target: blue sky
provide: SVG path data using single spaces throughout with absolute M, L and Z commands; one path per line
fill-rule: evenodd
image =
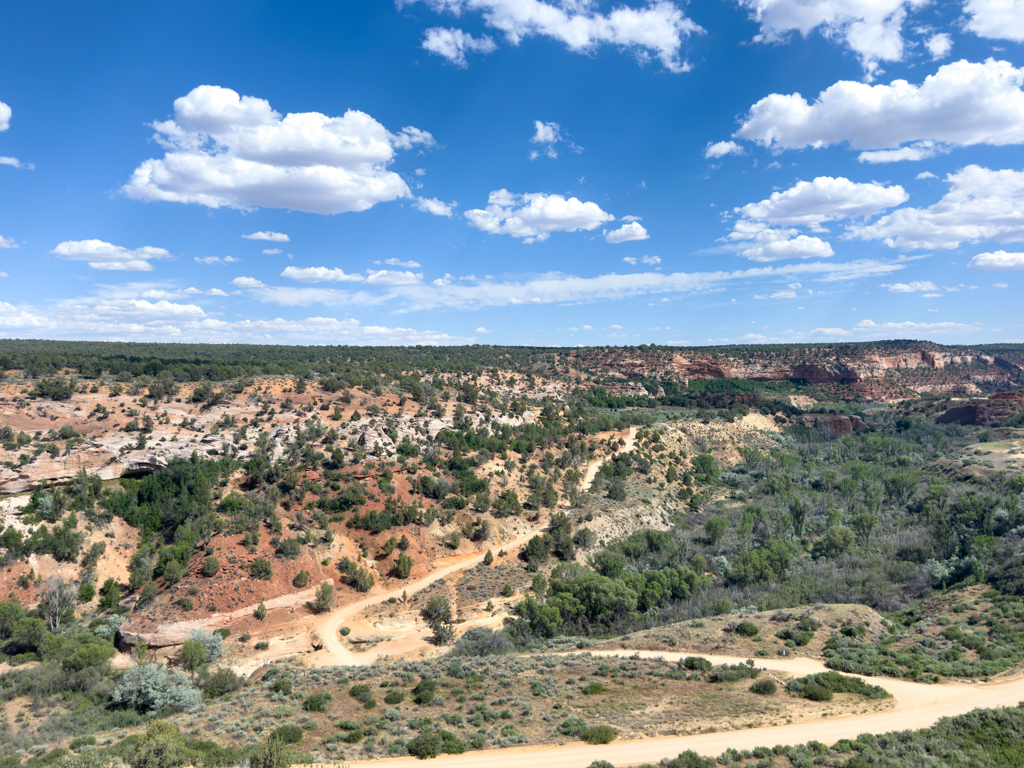
M 918 338 L 953 343 L 1024 340 L 1020 303 L 1024 257 L 1024 0 L 974 0 L 947 4 L 893 0 L 741 0 L 704 2 L 553 0 L 421 0 L 414 2 L 241 2 L 153 4 L 8 3 L 0 13 L 7 34 L 0 58 L 0 335 L 10 337 L 283 343 L 689 344 Z

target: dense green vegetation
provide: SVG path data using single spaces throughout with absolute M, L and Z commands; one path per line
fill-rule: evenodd
M 470 373 L 496 368 L 534 373 L 555 372 L 569 360 L 576 369 L 595 370 L 610 348 L 555 348 L 503 347 L 480 345 L 453 347 L 420 347 L 298 346 L 218 344 L 166 344 L 122 342 L 90 342 L 0 339 L 0 370 L 20 369 L 33 378 L 73 370 L 84 379 L 95 379 L 102 375 L 165 377 L 173 381 L 220 381 L 252 375 L 306 375 L 312 372 L 347 385 L 378 384 L 382 378 L 395 379 L 414 370 L 429 375 L 439 372 Z M 678 352 L 697 353 L 713 362 L 724 357 L 742 360 L 755 358 L 776 362 L 805 362 L 819 358 L 855 359 L 867 352 L 896 355 L 933 345 L 921 341 L 885 341 L 813 344 L 739 345 L 693 348 L 641 345 L 630 353 L 654 363 Z M 1024 364 L 1024 344 L 998 344 L 969 348 Z M 951 346 L 947 349 L 968 351 L 967 347 Z
M 1020 476 L 944 475 L 933 461 L 977 440 L 980 431 L 955 425 L 937 425 L 925 419 L 901 419 L 895 422 L 875 421 L 875 430 L 837 438 L 816 430 L 791 428 L 787 443 L 768 453 L 744 448 L 744 461 L 733 467 L 706 467 L 709 456 L 691 457 L 684 482 L 703 482 L 704 492 L 696 493 L 681 485 L 691 509 L 668 532 L 642 531 L 608 545 L 591 556 L 592 571 L 566 563 L 553 572 L 545 601 L 525 600 L 518 610 L 526 625 L 509 630 L 521 642 L 559 632 L 591 634 L 617 633 L 739 609 L 772 610 L 817 603 L 861 603 L 890 614 L 889 633 L 876 644 L 863 639 L 863 626 L 846 626 L 828 642 L 829 661 L 839 670 L 922 678 L 931 675 L 987 676 L 1024 659 L 1023 559 L 1016 552 L 1024 517 L 1024 483 Z M 939 636 L 927 635 L 911 645 L 903 641 L 915 620 L 914 607 L 933 592 L 986 583 L 999 587 L 993 616 L 948 618 L 949 628 Z M 796 627 L 783 639 L 795 645 L 806 644 L 817 627 Z M 637 452 L 604 467 L 628 479 Z M 709 487 L 726 492 L 726 499 L 712 502 Z

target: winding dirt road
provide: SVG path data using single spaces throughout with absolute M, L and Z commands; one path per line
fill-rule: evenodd
M 368 665 L 393 653 L 405 653 L 426 645 L 426 634 L 420 633 L 381 644 L 375 652 L 354 653 L 340 637 L 339 629 L 369 607 L 380 604 L 392 597 L 410 596 L 455 572 L 474 567 L 485 558 L 486 552 L 460 558 L 439 568 L 422 578 L 387 592 L 373 594 L 357 602 L 349 604 L 316 618 L 313 628 L 323 643 L 323 648 L 314 656 L 315 662 L 339 665 Z M 636 440 L 637 427 L 631 427 L 624 440 L 625 446 L 607 456 L 595 460 L 589 463 L 582 486 L 584 491 L 589 488 L 601 466 L 608 460 L 621 452 L 631 450 Z M 537 527 L 517 538 L 507 542 L 496 542 L 495 546 L 513 549 L 525 544 L 533 537 L 543 531 L 547 524 L 546 519 Z
M 831 743 L 843 738 L 855 738 L 860 734 L 929 727 L 942 717 L 964 714 L 976 708 L 1015 706 L 1024 699 L 1024 675 L 991 683 L 957 683 L 930 685 L 885 678 L 863 678 L 871 683 L 882 686 L 895 698 L 895 706 L 882 712 L 840 717 L 828 717 L 786 725 L 685 736 L 658 737 L 621 741 L 599 747 L 582 743 L 474 751 L 459 755 L 443 755 L 430 762 L 431 768 L 518 768 L 530 764 L 553 768 L 584 768 L 596 760 L 606 760 L 618 766 L 658 761 L 689 749 L 713 758 L 728 750 L 802 743 L 813 740 Z M 812 659 L 793 658 L 766 660 L 761 666 L 766 669 L 801 675 L 827 671 L 823 664 Z M 405 757 L 354 762 L 381 768 L 407 768 L 416 763 L 415 758 Z M 662 659 L 668 664 L 693 653 L 638 652 L 641 658 Z M 744 658 L 700 654 L 716 664 L 744 662 Z M 629 651 L 594 652 L 595 656 L 630 657 L 638 653 Z
M 1024 674 L 988 683 L 953 683 L 930 685 L 886 678 L 862 678 L 885 689 L 894 697 L 894 706 L 883 711 L 864 714 L 827 717 L 784 725 L 683 736 L 654 737 L 620 741 L 607 745 L 571 744 L 521 747 L 475 751 L 459 755 L 444 755 L 430 762 L 431 768 L 521 768 L 525 762 L 552 768 L 583 768 L 596 760 L 605 760 L 617 765 L 633 765 L 672 757 L 688 749 L 714 758 L 729 748 L 741 749 L 801 743 L 813 740 L 830 743 L 862 734 L 929 727 L 942 717 L 964 714 L 976 708 L 1015 706 L 1024 699 Z M 353 653 L 339 636 L 339 628 L 369 607 L 405 593 L 411 595 L 457 571 L 475 566 L 485 556 L 481 552 L 444 565 L 425 577 L 389 592 L 375 594 L 316 619 L 314 627 L 325 645 L 313 658 L 317 661 L 343 665 L 368 665 L 395 651 L 406 652 L 426 643 L 425 633 L 412 633 L 396 642 L 381 644 L 375 653 Z M 759 660 L 760 668 L 798 676 L 828 671 L 820 661 L 800 657 Z M 697 652 L 595 651 L 594 656 L 660 658 L 668 665 Z M 413 757 L 354 762 L 381 768 L 408 768 L 418 762 Z M 518 547 L 543 530 L 543 524 L 516 539 L 499 545 L 510 549 Z M 589 463 L 583 486 L 588 488 L 608 456 Z M 744 663 L 746 658 L 699 654 L 716 664 Z M 623 450 L 629 451 L 635 442 L 636 428 L 631 428 Z

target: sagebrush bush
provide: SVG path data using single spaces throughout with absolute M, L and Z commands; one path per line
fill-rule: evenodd
M 152 712 L 167 708 L 172 711 L 196 712 L 203 707 L 202 694 L 190 681 L 187 675 L 179 670 L 169 670 L 158 664 L 147 664 L 127 670 L 111 694 L 111 703 L 115 706 L 132 707 L 142 712 Z
M 613 727 L 606 725 L 602 725 L 589 728 L 582 735 L 583 740 L 590 744 L 607 744 L 614 740 L 618 735 L 618 731 Z

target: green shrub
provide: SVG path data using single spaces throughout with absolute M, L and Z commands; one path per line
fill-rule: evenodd
M 332 697 L 329 692 L 320 692 L 311 695 L 306 698 L 303 703 L 303 709 L 307 711 L 316 712 L 324 712 L 327 708 L 327 703 Z
M 309 582 L 309 573 L 304 570 L 300 570 L 293 579 L 292 583 L 295 588 L 303 588 L 307 586 Z
M 207 677 L 203 682 L 202 686 L 207 695 L 214 697 L 218 697 L 238 690 L 242 687 L 243 681 L 232 669 L 225 667 L 221 667 Z
M 588 730 L 588 725 L 586 721 L 578 717 L 570 717 L 557 727 L 557 732 L 566 736 L 582 738 L 583 734 Z
M 882 699 L 890 696 L 884 688 L 867 683 L 859 678 L 841 674 L 837 672 L 825 672 L 790 681 L 787 686 L 788 690 L 796 695 L 814 700 L 831 700 L 831 693 L 852 693 L 864 696 L 870 699 Z M 816 688 L 822 688 L 830 694 L 828 698 L 822 699 L 816 699 L 806 693 L 809 688 L 813 689 L 813 695 L 820 695 Z
M 405 694 L 398 690 L 393 689 L 388 691 L 384 698 L 385 703 L 393 706 L 402 703 L 405 699 Z
M 784 640 L 793 642 L 797 646 L 802 647 L 807 645 L 814 637 L 814 632 L 786 627 L 776 632 L 776 637 Z
M 704 672 L 711 670 L 713 665 L 710 661 L 702 657 L 697 657 L 691 656 L 689 657 L 685 657 L 682 661 L 682 666 L 687 669 Z
M 422 733 L 408 742 L 407 749 L 409 754 L 420 759 L 435 758 L 442 753 L 443 747 L 443 740 L 440 734 L 435 732 Z
M 249 768 L 288 768 L 292 761 L 284 741 L 272 734 L 259 745 L 249 759 Z
M 270 562 L 263 558 L 257 558 L 249 565 L 249 571 L 251 576 L 256 579 L 263 580 L 270 580 L 273 575 L 272 566 Z
M 759 670 L 748 664 L 738 664 L 734 665 L 722 665 L 713 669 L 709 675 L 709 679 L 711 683 L 734 682 L 743 679 L 753 679 L 759 677 Z
M 804 631 L 814 632 L 822 626 L 820 622 L 808 616 L 805 616 L 800 619 L 797 624 L 797 628 Z
M 607 688 L 603 686 L 600 682 L 594 681 L 582 687 L 581 692 L 585 695 L 593 695 L 607 692 Z
M 618 735 L 618 731 L 613 727 L 606 725 L 601 725 L 592 727 L 587 729 L 582 736 L 583 740 L 590 744 L 598 745 L 599 744 L 607 744 L 614 740 Z
M 777 685 L 772 680 L 766 679 L 758 680 L 752 683 L 749 690 L 755 694 L 764 695 L 774 695 L 777 691 Z
M 428 679 L 422 679 L 412 690 L 413 699 L 415 703 L 422 706 L 430 704 L 433 701 L 438 685 L 436 681 Z
M 759 628 L 751 622 L 747 621 L 743 621 L 738 624 L 734 630 L 736 634 L 746 637 L 756 637 L 759 633 Z
M 303 729 L 296 725 L 284 725 L 273 731 L 273 735 L 277 736 L 285 744 L 295 744 L 300 742 L 304 736 Z
M 442 751 L 447 754 L 461 754 L 465 752 L 467 748 L 465 743 L 453 733 L 442 730 L 440 733 L 442 740 Z
M 834 695 L 832 691 L 825 687 L 814 683 L 810 683 L 803 686 L 800 695 L 803 698 L 813 701 L 823 702 L 832 700 Z
M 301 546 L 299 541 L 294 538 L 288 538 L 281 541 L 276 550 L 276 555 L 289 559 L 297 559 L 301 552 Z
M 218 558 L 214 556 L 210 556 L 205 558 L 202 570 L 204 576 L 211 577 L 217 574 L 221 568 Z
M 325 581 L 315 590 L 315 598 L 311 605 L 313 612 L 319 614 L 329 612 L 333 606 L 334 598 L 334 588 L 330 582 Z

